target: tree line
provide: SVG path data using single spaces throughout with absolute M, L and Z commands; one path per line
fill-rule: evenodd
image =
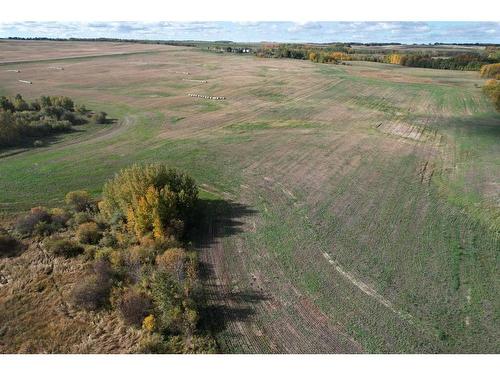
M 489 46 L 482 52 L 474 52 L 466 53 L 459 51 L 455 52 L 451 51 L 438 51 L 430 52 L 414 51 L 397 52 L 382 50 L 362 50 L 356 49 L 354 45 L 338 43 L 321 47 L 315 45 L 299 44 L 281 44 L 265 45 L 255 51 L 257 57 L 272 58 L 288 58 L 304 60 L 308 60 L 319 63 L 337 63 L 345 61 L 367 61 L 401 65 L 411 67 L 429 68 L 438 69 L 478 71 L 483 65 L 498 63 L 500 60 L 500 50 L 494 46 Z
M 472 53 L 462 54 L 454 56 L 448 57 L 433 56 L 429 54 L 404 54 L 394 53 L 380 58 L 379 62 L 402 65 L 402 66 L 426 68 L 453 70 L 478 71 L 484 65 L 493 63 L 497 61 L 484 55 Z

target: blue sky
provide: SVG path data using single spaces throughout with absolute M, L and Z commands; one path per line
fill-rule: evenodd
M 279 42 L 380 42 L 425 43 L 443 42 L 448 43 L 500 43 L 500 22 L 308 22 L 302 23 L 288 22 L 134 22 L 44 22 L 24 21 L 20 22 L 0 23 L 0 37 L 57 37 L 62 38 L 77 37 L 82 38 L 105 37 L 137 39 L 190 40 L 230 40 L 240 42 L 274 41 Z

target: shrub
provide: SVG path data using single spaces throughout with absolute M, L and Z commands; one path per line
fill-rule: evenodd
M 142 325 L 142 328 L 148 332 L 153 332 L 156 328 L 156 322 L 154 316 L 150 314 L 144 318 Z
M 107 232 L 103 234 L 103 236 L 99 242 L 99 245 L 105 247 L 113 247 L 117 246 L 118 242 L 116 238 L 112 233 Z
M 75 287 L 72 294 L 73 301 L 76 305 L 88 310 L 97 310 L 107 305 L 111 289 L 111 282 L 103 280 L 96 276 L 91 276 Z
M 78 212 L 95 210 L 96 204 L 90 196 L 87 191 L 79 190 L 81 191 L 72 191 L 67 193 L 65 197 L 66 203 L 74 208 Z
M 82 212 L 77 212 L 74 216 L 74 220 L 75 224 L 79 225 L 85 223 L 92 221 L 92 217 L 88 212 L 84 211 Z
M 17 253 L 17 251 L 21 248 L 22 244 L 15 238 L 5 231 L 4 230 L 0 230 L 0 257 L 6 257 L 11 256 Z
M 83 253 L 84 251 L 83 247 L 82 247 L 74 241 L 67 239 L 54 238 L 48 240 L 45 244 L 47 249 L 55 255 L 58 256 L 63 256 L 67 258 L 74 257 L 79 255 Z
M 486 82 L 486 83 L 483 87 L 483 92 L 488 96 L 489 96 L 498 111 L 500 111 L 500 80 L 491 79 Z
M 191 336 L 189 341 L 185 343 L 183 353 L 190 354 L 213 354 L 217 353 L 217 346 L 215 341 L 213 338 L 205 336 L 194 335 Z
M 137 264 L 153 264 L 155 257 L 156 253 L 154 248 L 146 246 L 139 245 L 131 247 L 128 251 L 129 257 L 129 262 Z
M 31 209 L 30 213 L 20 218 L 16 223 L 16 230 L 22 234 L 32 234 L 34 231 L 37 224 L 41 222 L 47 223 L 51 223 L 52 219 L 51 216 L 44 207 L 35 207 Z
M 55 223 L 51 222 L 50 223 L 43 221 L 39 221 L 35 226 L 32 232 L 32 234 L 40 236 L 47 236 L 57 231 L 60 227 L 60 226 Z
M 104 260 L 108 262 L 109 263 L 111 258 L 111 254 L 113 251 L 113 249 L 111 248 L 100 248 L 102 249 L 98 249 L 95 254 L 95 259 L 98 260 Z
M 86 115 L 87 115 L 89 111 L 85 106 L 86 105 L 78 105 L 80 106 L 76 106 L 75 111 L 76 109 L 76 112 L 80 114 L 85 116 Z
M 170 353 L 168 342 L 165 341 L 161 334 L 150 334 L 143 338 L 140 343 L 140 347 L 139 352 L 146 354 L 161 354 Z
M 81 243 L 88 244 L 97 244 L 101 238 L 102 234 L 99 229 L 96 223 L 92 222 L 87 222 L 89 223 L 84 223 L 79 226 L 77 230 L 76 235 L 78 239 Z
M 154 333 L 148 335 L 141 340 L 139 352 L 147 354 L 212 354 L 217 353 L 217 349 L 216 344 L 213 338 L 204 336 L 194 335 L 191 336 L 187 339 L 181 336 L 172 336 L 166 339 L 160 334 Z
M 60 227 L 62 227 L 66 226 L 67 221 L 71 218 L 71 215 L 63 209 L 61 208 L 53 208 L 50 212 L 52 222 L 56 224 Z
M 105 124 L 108 122 L 107 117 L 107 113 L 105 112 L 97 112 L 93 114 L 91 118 L 91 121 L 96 124 Z
M 176 281 L 181 282 L 183 281 L 185 273 L 185 266 L 186 254 L 184 250 L 180 248 L 174 248 L 168 249 L 162 254 L 156 257 L 156 262 L 160 270 L 164 271 L 170 274 Z
M 114 275 L 113 272 L 111 265 L 108 259 L 104 258 L 98 258 L 94 263 L 93 267 L 95 276 L 97 277 L 97 279 L 102 281 L 103 282 L 110 282 Z
M 90 261 L 95 259 L 96 249 L 96 247 L 94 246 L 86 246 L 84 249 L 84 258 L 86 261 Z
M 126 323 L 138 327 L 140 327 L 144 319 L 148 315 L 151 308 L 151 301 L 145 294 L 129 289 L 123 295 L 118 304 L 118 308 L 123 318 Z
M 500 63 L 494 63 L 496 64 L 491 64 L 483 65 L 480 70 L 480 73 L 481 77 L 485 78 L 489 78 L 500 79 Z
M 108 258 L 111 265 L 116 274 L 119 275 L 123 276 L 127 273 L 126 262 L 126 258 L 124 252 L 125 251 L 117 250 L 111 250 Z
M 183 300 L 183 294 L 180 286 L 168 273 L 159 271 L 153 275 L 151 288 L 153 301 L 157 311 L 158 327 L 161 331 L 166 331 L 172 333 L 180 333 L 183 329 L 184 310 L 186 305 Z

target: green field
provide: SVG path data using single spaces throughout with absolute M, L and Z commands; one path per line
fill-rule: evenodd
M 4 151 L 0 156 L 0 209 L 7 218 L 35 205 L 56 206 L 69 190 L 86 189 L 98 197 L 104 182 L 121 168 L 135 162 L 160 161 L 189 172 L 205 192 L 202 197 L 215 208 L 206 222 L 206 231 L 197 244 L 209 272 L 205 283 L 213 309 L 213 330 L 223 351 L 251 353 L 321 353 L 352 352 L 428 353 L 499 352 L 500 158 L 500 116 L 478 86 L 483 85 L 476 72 L 443 71 L 358 62 L 340 66 L 298 61 L 209 54 L 185 47 L 159 47 L 158 51 L 124 55 L 63 59 L 56 60 L 65 71 L 48 70 L 54 60 L 5 65 L 0 73 L 0 94 L 35 98 L 41 95 L 67 95 L 89 108 L 106 111 L 116 122 L 108 125 L 86 125 L 42 148 Z M 187 97 L 189 93 L 227 97 L 223 102 Z M 33 81 L 33 85 L 23 85 L 7 69 L 21 69 L 23 78 Z M 208 80 L 206 84 L 185 81 L 182 72 L 190 72 L 189 78 Z

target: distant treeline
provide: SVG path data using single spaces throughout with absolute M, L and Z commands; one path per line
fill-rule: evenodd
M 146 40 L 130 39 L 108 38 L 59 38 L 37 37 L 9 37 L 8 40 L 21 40 L 44 41 L 66 41 L 89 42 L 105 42 L 126 43 L 153 44 L 172 45 L 181 46 L 196 47 L 198 44 L 194 41 L 186 41 L 164 40 Z
M 81 125 L 90 122 L 99 123 L 103 123 L 107 122 L 106 113 L 102 112 L 94 113 L 90 111 L 84 106 L 75 106 L 73 100 L 68 97 L 62 96 L 42 96 L 38 99 L 32 102 L 27 102 L 19 93 L 13 98 L 9 98 L 4 96 L 0 97 L 0 149 L 21 145 L 34 146 L 39 146 L 43 145 L 42 138 L 52 135 L 71 131 L 74 125 Z
M 500 62 L 500 44 L 486 43 L 450 43 L 416 44 L 406 45 L 399 43 L 361 43 L 357 42 L 341 43 L 304 43 L 300 44 L 280 43 L 239 43 L 228 41 L 211 41 L 213 42 L 190 40 L 179 41 L 173 40 L 150 40 L 107 38 L 52 38 L 38 37 L 32 38 L 10 37 L 9 40 L 37 40 L 60 41 L 103 42 L 118 42 L 167 45 L 206 48 L 210 51 L 222 53 L 246 53 L 267 58 L 288 58 L 314 61 L 320 63 L 337 63 L 351 60 L 398 64 L 403 66 L 440 69 L 463 70 L 480 70 L 483 65 L 492 64 Z M 485 49 L 472 51 L 433 48 L 447 45 L 452 46 L 479 47 L 485 47 Z M 396 49 L 380 48 L 378 47 L 396 46 Z
M 480 70 L 483 65 L 496 63 L 500 61 L 500 48 L 489 46 L 483 51 L 473 51 L 465 53 L 462 51 L 435 51 L 431 52 L 419 51 L 412 51 L 404 50 L 403 52 L 379 49 L 359 50 L 348 44 L 334 44 L 323 47 L 318 47 L 314 45 L 288 44 L 275 44 L 273 45 L 264 45 L 255 52 L 258 57 L 273 58 L 289 58 L 305 60 L 309 60 L 321 63 L 336 63 L 353 60 L 396 64 L 411 67 L 431 68 L 436 69 L 469 70 Z
M 104 38 L 106 37 L 96 38 L 60 38 L 38 37 L 8 37 L 7 40 L 37 40 L 60 41 L 80 41 L 113 42 L 141 43 L 150 44 L 171 44 L 187 46 L 196 46 L 200 44 L 211 44 L 215 45 L 219 44 L 234 45 L 241 45 L 241 43 L 228 40 L 212 41 L 186 40 L 162 40 L 138 39 Z M 394 42 L 369 42 L 365 43 L 359 42 L 329 42 L 327 43 L 309 43 L 306 45 L 319 46 L 336 46 L 340 45 L 349 46 L 404 46 L 405 44 Z M 453 46 L 487 47 L 500 47 L 500 44 L 494 43 L 444 43 L 434 42 L 436 43 L 420 44 L 408 44 L 405 46 L 446 46 L 448 45 Z M 252 42 L 248 43 L 242 43 L 249 46 L 254 46 L 263 44 L 265 42 Z
M 486 55 L 471 53 L 448 57 L 435 57 L 428 54 L 393 54 L 384 56 L 381 62 L 403 65 L 403 66 L 414 67 L 438 69 L 459 70 L 475 71 L 480 70 L 483 65 L 491 64 L 496 62 L 499 60 L 490 58 Z

